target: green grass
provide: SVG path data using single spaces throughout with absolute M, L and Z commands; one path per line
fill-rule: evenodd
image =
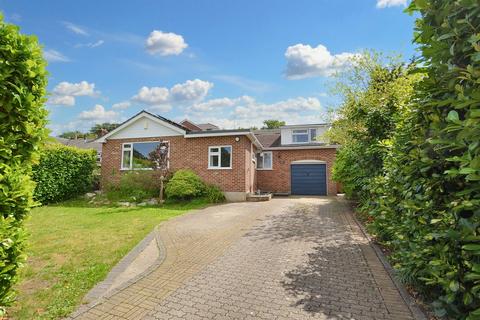
M 168 203 L 161 207 L 126 208 L 112 207 L 89 207 L 84 200 L 74 200 L 65 203 L 35 208 L 26 224 L 26 229 L 29 234 L 28 261 L 21 273 L 22 279 L 17 285 L 18 297 L 16 304 L 9 311 L 10 316 L 15 319 L 56 319 L 69 314 L 80 304 L 83 296 L 97 283 L 105 278 L 111 268 L 159 223 L 184 213 L 188 210 L 206 206 L 206 201 L 198 200 L 185 203 Z

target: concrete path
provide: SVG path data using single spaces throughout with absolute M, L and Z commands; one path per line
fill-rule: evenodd
M 158 231 L 164 250 L 161 263 L 142 277 L 110 292 L 102 298 L 81 308 L 69 318 L 74 319 L 399 319 L 415 319 L 366 238 L 352 218 L 349 207 L 338 198 L 319 198 L 282 198 L 260 203 L 235 203 L 212 207 L 179 217 L 162 224 Z

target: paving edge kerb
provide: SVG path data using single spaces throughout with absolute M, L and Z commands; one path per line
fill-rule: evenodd
M 89 310 L 100 304 L 117 293 L 134 284 L 151 273 L 163 263 L 167 255 L 167 251 L 161 238 L 160 228 L 164 225 L 178 219 L 182 218 L 186 216 L 195 214 L 203 209 L 210 207 L 209 205 L 203 208 L 192 210 L 180 215 L 169 219 L 160 223 L 124 257 L 117 263 L 107 275 L 105 279 L 93 287 L 83 298 L 84 303 L 77 307 L 77 309 L 64 319 L 74 319 Z M 108 290 L 115 281 L 147 247 L 154 238 L 157 245 L 159 256 L 149 267 L 137 275 L 119 285 L 115 289 Z
M 105 279 L 96 285 L 87 293 L 83 299 L 88 302 L 81 305 L 68 317 L 65 319 L 72 319 L 78 316 L 99 304 L 116 293 L 135 283 L 156 269 L 160 265 L 162 264 L 166 256 L 166 250 L 160 237 L 159 229 L 160 225 L 158 225 L 125 256 L 114 266 Z M 137 275 L 119 285 L 115 288 L 110 290 L 109 289 L 115 281 L 147 247 L 152 242 L 150 241 L 155 240 L 158 250 L 159 256 L 149 267 Z
M 387 272 L 390 278 L 400 294 L 405 303 L 416 320 L 426 320 L 428 319 L 424 313 L 418 305 L 414 299 L 408 292 L 402 283 L 397 279 L 396 272 L 390 264 L 387 259 L 383 252 L 373 239 L 365 228 L 363 224 L 359 221 L 355 214 L 355 210 L 353 208 L 351 216 L 356 224 L 357 224 L 362 233 L 368 240 L 370 246 L 373 250 Z M 342 200 L 347 202 L 347 205 L 351 206 L 351 203 L 347 200 Z

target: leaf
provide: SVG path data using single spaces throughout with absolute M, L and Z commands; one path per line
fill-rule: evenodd
M 459 120 L 459 116 L 457 111 L 453 110 L 452 110 L 448 113 L 447 117 L 447 121 L 448 120 L 452 122 L 458 122 Z
M 420 9 L 425 9 L 427 8 L 429 4 L 427 0 L 414 0 L 414 2 L 417 8 Z
M 480 244 L 467 244 L 462 246 L 462 249 L 469 251 L 476 251 L 480 250 Z
M 460 286 L 458 282 L 459 281 L 452 280 L 449 284 L 449 289 L 454 292 L 457 292 Z

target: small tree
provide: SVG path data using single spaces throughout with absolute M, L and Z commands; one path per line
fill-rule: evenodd
M 167 175 L 169 168 L 169 142 L 160 142 L 158 146 L 151 152 L 149 154 L 149 158 L 152 162 L 152 169 L 160 172 L 160 187 L 159 198 L 161 204 L 163 200 L 164 182 L 165 176 Z
M 46 124 L 47 112 L 43 106 L 45 102 L 47 80 L 45 67 L 46 63 L 42 56 L 42 51 L 35 37 L 20 34 L 18 27 L 4 22 L 0 13 L 0 149 L 0 319 L 5 312 L 5 308 L 14 300 L 13 284 L 17 281 L 18 268 L 25 262 L 24 245 L 25 233 L 23 229 L 23 221 L 33 204 L 32 197 L 34 185 L 30 178 L 32 164 L 38 160 L 38 148 L 47 136 Z
M 276 129 L 286 125 L 285 121 L 276 120 L 272 119 L 268 120 L 264 120 L 263 122 L 264 124 L 263 129 Z
M 98 137 L 100 137 L 105 134 L 115 129 L 119 126 L 119 124 L 113 123 L 103 123 L 101 124 L 96 124 L 90 129 L 90 133 L 93 134 L 94 134 Z
M 87 134 L 85 133 L 83 133 L 77 130 L 73 131 L 70 131 L 64 132 L 58 136 L 61 138 L 70 139 L 74 139 L 87 138 Z

